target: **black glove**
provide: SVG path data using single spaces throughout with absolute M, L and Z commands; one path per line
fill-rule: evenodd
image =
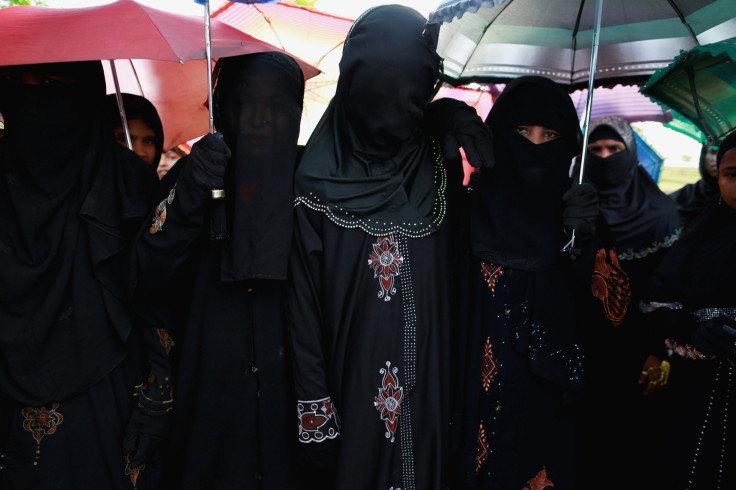
M 585 183 L 580 184 L 575 184 L 564 193 L 563 198 L 565 205 L 563 212 L 563 224 L 567 229 L 575 230 L 575 238 L 584 241 L 590 238 L 595 234 L 596 228 L 596 222 L 599 211 L 599 199 L 595 189 L 592 185 Z
M 424 118 L 424 127 L 429 134 L 440 139 L 443 149 L 444 156 L 448 159 L 454 159 L 459 157 L 459 148 L 463 147 L 468 163 L 472 166 L 478 168 L 492 168 L 495 162 L 493 150 L 493 136 L 490 130 L 472 107 L 461 101 L 450 98 L 443 98 L 432 102 L 426 107 Z
M 148 415 L 136 407 L 127 426 L 123 442 L 123 450 L 131 468 L 137 467 L 156 456 L 164 441 L 169 437 L 171 429 L 171 414 L 157 415 Z
M 296 460 L 297 469 L 303 481 L 310 489 L 325 488 L 331 487 L 334 476 L 337 454 L 337 439 L 326 439 L 320 442 L 298 443 L 297 449 Z
M 195 183 L 207 190 L 216 189 L 222 189 L 224 185 L 225 170 L 231 153 L 221 133 L 211 133 L 206 135 L 194 144 L 189 155 L 189 161 L 187 167 L 193 178 Z
M 728 317 L 721 316 L 699 323 L 694 332 L 692 339 L 692 345 L 700 351 L 708 355 L 715 356 L 722 359 L 728 358 L 736 354 L 736 346 L 734 343 L 736 340 L 736 321 Z

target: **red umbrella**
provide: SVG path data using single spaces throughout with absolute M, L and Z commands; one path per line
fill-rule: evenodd
M 62 9 L 28 6 L 22 6 L 0 9 L 0 30 L 3 34 L 3 48 L 0 52 L 0 66 L 9 65 L 92 60 L 131 60 L 137 69 L 141 66 L 140 90 L 133 91 L 148 98 L 157 108 L 164 124 L 166 148 L 206 133 L 208 129 L 207 111 L 181 112 L 182 107 L 189 111 L 196 105 L 201 106 L 207 99 L 207 75 L 210 71 L 204 61 L 187 61 L 206 59 L 204 32 L 201 18 L 162 11 L 128 0 L 119 0 L 115 3 L 85 8 Z M 211 23 L 211 49 L 213 58 L 270 51 L 284 51 L 214 19 Z M 319 70 L 297 59 L 307 79 L 317 74 Z M 176 128 L 177 121 L 183 121 L 189 128 Z M 158 62 L 140 60 L 167 60 Z M 176 94 L 177 102 L 171 97 Z

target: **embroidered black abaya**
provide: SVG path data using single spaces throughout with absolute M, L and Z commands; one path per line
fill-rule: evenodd
M 344 46 L 336 94 L 307 144 L 295 178 L 296 206 L 294 247 L 291 258 L 288 309 L 296 386 L 300 450 L 319 488 L 390 489 L 445 489 L 451 394 L 451 333 L 459 327 L 454 310 L 458 300 L 457 273 L 461 254 L 455 245 L 462 237 L 457 221 L 462 177 L 460 164 L 450 170 L 442 161 L 441 150 L 420 127 L 438 75 L 439 62 L 431 32 L 424 33 L 425 18 L 404 6 L 380 6 L 365 13 L 354 23 Z
M 166 489 L 301 489 L 295 476 L 292 455 L 296 440 L 293 390 L 286 337 L 284 297 L 293 215 L 293 178 L 304 88 L 303 75 L 295 61 L 282 53 L 262 53 L 226 59 L 218 65 L 215 94 L 215 123 L 232 153 L 224 175 L 226 239 L 215 242 L 210 239 L 213 223 L 220 217 L 210 198 L 210 190 L 198 183 L 194 170 L 199 149 L 196 144 L 190 156 L 183 157 L 162 181 L 175 186 L 159 207 L 150 230 L 142 237 L 137 249 L 141 277 L 139 288 L 149 295 L 161 295 L 175 311 L 173 334 L 175 412 L 165 476 Z
M 597 296 L 608 301 L 617 295 L 622 300 L 606 303 L 604 310 L 607 315 L 597 315 L 590 327 L 584 330 L 584 346 L 586 354 L 586 373 L 589 380 L 585 409 L 581 411 L 583 430 L 582 473 L 584 481 L 591 481 L 598 477 L 600 464 L 610 464 L 620 469 L 600 484 L 601 488 L 617 489 L 635 479 L 642 486 L 651 473 L 648 462 L 651 458 L 644 443 L 655 436 L 646 422 L 648 414 L 657 410 L 656 401 L 642 397 L 644 386 L 638 383 L 641 367 L 649 354 L 643 318 L 639 305 L 652 274 L 680 233 L 680 217 L 671 199 L 663 193 L 639 163 L 633 129 L 625 119 L 615 116 L 606 116 L 593 121 L 590 126 L 589 145 L 601 140 L 614 140 L 624 144 L 624 149 L 605 158 L 589 151 L 585 169 L 585 180 L 593 185 L 599 193 L 601 215 L 598 223 L 600 242 L 597 247 L 615 251 L 617 264 L 626 277 L 627 288 L 613 287 L 600 261 L 596 264 L 599 277 L 605 277 L 609 285 L 604 297 L 600 289 L 595 290 Z
M 0 143 L 0 365 L 0 403 L 3 409 L 3 444 L 7 452 L 3 460 L 2 484 L 9 489 L 133 488 L 137 476 L 138 489 L 153 484 L 147 475 L 131 475 L 122 450 L 123 433 L 134 409 L 133 389 L 142 374 L 140 340 L 124 279 L 126 249 L 147 212 L 146 166 L 138 157 L 115 142 L 104 109 L 105 84 L 100 62 L 88 62 L 1 68 L 0 105 L 6 128 Z
M 649 447 L 657 450 L 661 456 L 656 489 L 688 488 L 694 490 L 736 488 L 736 471 L 731 463 L 736 454 L 736 427 L 729 413 L 735 402 L 733 383 L 735 378 L 733 337 L 725 335 L 725 349 L 732 351 L 730 356 L 716 356 L 702 348 L 697 331 L 713 321 L 717 329 L 724 324 L 736 327 L 736 289 L 733 284 L 736 271 L 736 211 L 724 203 L 715 203 L 694 220 L 658 267 L 647 294 L 647 308 L 657 343 L 653 352 L 666 357 L 672 365 L 668 385 L 658 394 L 666 403 L 663 410 L 650 419 L 650 423 L 662 427 L 661 438 L 650 442 Z M 736 135 L 732 135 L 721 144 L 718 155 L 719 166 L 724 152 L 736 148 Z
M 579 149 L 580 133 L 576 114 L 567 94 L 551 80 L 540 77 L 521 77 L 508 84 L 494 105 L 486 121 L 494 134 L 495 167 L 483 172 L 473 197 L 470 226 L 472 257 L 469 281 L 469 307 L 470 333 L 465 358 L 465 406 L 462 433 L 463 441 L 458 488 L 497 489 L 545 488 L 546 484 L 572 490 L 575 481 L 574 422 L 571 401 L 583 390 L 582 353 L 575 337 L 580 315 L 579 301 L 587 291 L 570 255 L 561 251 L 568 239 L 562 222 L 563 194 L 570 185 L 567 169 Z M 514 129 L 535 124 L 558 132 L 559 138 L 536 145 Z

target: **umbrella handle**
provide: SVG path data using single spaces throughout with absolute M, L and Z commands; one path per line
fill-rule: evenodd
M 205 29 L 205 46 L 207 65 L 208 95 L 209 129 L 209 133 L 214 133 L 213 102 L 212 58 L 211 37 L 211 30 L 210 7 L 209 0 L 205 0 L 204 5 L 205 11 L 204 15 Z M 211 196 L 213 200 L 217 200 L 224 199 L 225 195 L 225 189 L 211 189 Z

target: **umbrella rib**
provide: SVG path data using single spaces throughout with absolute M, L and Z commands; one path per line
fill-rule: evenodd
M 271 21 L 261 9 L 259 9 L 257 5 L 253 5 L 254 9 L 258 12 L 259 12 L 278 41 L 281 47 L 286 52 L 286 48 L 275 29 L 273 26 Z
M 491 21 L 487 23 L 478 41 L 479 46 L 481 41 L 485 35 L 487 31 L 498 18 L 502 15 L 505 10 L 514 0 L 506 0 L 501 6 L 499 12 Z M 474 50 L 475 52 L 475 47 Z
M 575 71 L 575 54 L 574 54 L 577 50 L 577 35 L 582 15 L 582 11 L 586 0 L 580 0 L 578 11 L 572 35 L 572 63 L 570 73 L 570 78 L 569 83 L 572 84 L 573 82 L 573 75 Z
M 694 104 L 698 118 L 701 123 L 707 138 L 709 144 L 713 144 L 713 137 L 705 123 L 695 85 L 694 74 L 692 67 L 687 67 L 686 71 Z
M 140 94 L 145 97 L 146 94 L 144 92 L 135 65 L 131 59 L 128 60 L 132 70 L 135 77 L 136 82 L 139 88 Z
M 345 40 L 340 40 L 336 45 L 331 48 L 319 58 L 313 66 L 318 67 L 325 58 L 331 53 L 339 47 L 344 44 Z
M 679 7 L 675 4 L 675 0 L 667 0 L 673 10 L 681 21 L 682 23 L 688 31 L 690 35 L 693 39 L 696 45 L 700 45 L 697 37 L 691 27 L 687 22 L 685 17 Z

